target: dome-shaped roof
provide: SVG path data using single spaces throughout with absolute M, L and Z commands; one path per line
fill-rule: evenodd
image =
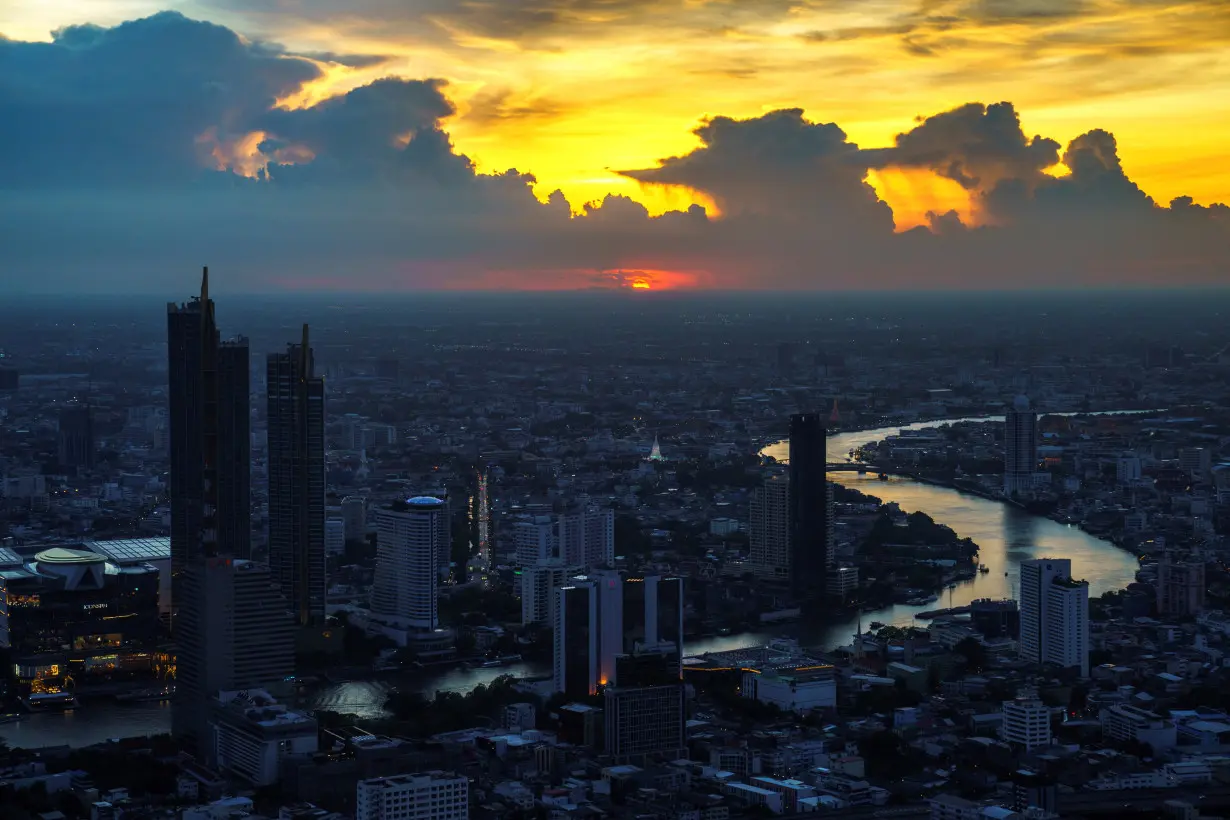
M 427 496 L 416 496 L 406 500 L 407 505 L 421 507 L 430 507 L 443 505 L 444 501 L 438 498 Z
M 37 553 L 35 560 L 39 563 L 65 565 L 104 563 L 107 559 L 99 554 L 87 551 L 57 547 Z

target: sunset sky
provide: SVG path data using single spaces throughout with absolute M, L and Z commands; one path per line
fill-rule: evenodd
M 0 10 L 0 216 L 15 229 L 0 289 L 43 290 L 113 282 L 122 289 L 152 289 L 206 262 L 237 291 L 311 287 L 374 290 L 411 288 L 712 287 L 834 288 L 1225 284 L 1230 269 L 1230 186 L 1230 4 L 1221 0 L 274 0 L 16 0 Z

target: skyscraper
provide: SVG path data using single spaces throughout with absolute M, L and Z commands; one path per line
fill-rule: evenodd
M 304 324 L 301 344 L 288 344 L 286 352 L 267 355 L 269 553 L 270 567 L 300 626 L 323 623 L 325 616 L 325 395 L 323 379 L 314 375 L 313 351 L 308 344 L 308 326 Z
M 1071 560 L 1042 558 L 1023 561 L 1020 565 L 1020 621 L 1019 652 L 1021 657 L 1033 663 L 1050 663 L 1064 668 L 1078 667 L 1083 677 L 1088 675 L 1089 634 L 1087 582 L 1071 579 Z
M 293 671 L 293 621 L 267 567 L 245 560 L 250 550 L 250 408 L 248 347 L 246 340 L 221 342 L 205 269 L 199 298 L 185 304 L 168 306 L 170 454 L 172 609 L 177 652 L 177 684 L 172 713 L 172 733 L 206 760 L 210 750 L 210 703 L 219 691 L 246 689 L 280 681 Z
M 789 479 L 784 476 L 773 476 L 766 479 L 761 486 L 755 489 L 750 502 L 749 533 L 750 561 L 757 577 L 782 581 L 790 579 Z
M 377 560 L 370 607 L 374 617 L 398 628 L 423 631 L 435 629 L 438 625 L 437 604 L 437 560 L 440 532 L 439 517 L 445 514 L 445 504 L 435 497 L 419 496 L 378 509 L 376 513 L 378 536 Z
M 66 406 L 61 409 L 59 415 L 58 446 L 58 461 L 61 466 L 77 468 L 93 468 L 95 457 L 95 447 L 92 411 L 88 404 Z
M 683 623 L 682 578 L 661 576 L 631 577 L 609 570 L 571 579 L 569 585 L 556 588 L 554 647 L 554 689 L 577 697 L 594 693 L 601 687 L 618 684 L 618 661 L 621 656 L 656 653 L 671 660 L 675 679 L 681 675 Z
M 1033 475 L 1037 468 L 1037 415 L 1030 407 L 1029 399 L 1024 396 L 1017 396 L 1011 409 L 1005 415 L 1004 464 L 1003 488 L 1006 495 L 1031 489 L 1033 481 Z
M 826 432 L 820 414 L 808 413 L 791 416 L 789 444 L 789 510 L 791 585 L 795 596 L 802 599 L 819 597 L 825 592 L 827 570 L 832 561 L 828 519 Z
M 250 400 L 248 340 L 222 341 L 215 320 L 214 304 L 208 293 L 208 270 L 204 270 L 200 296 L 187 303 L 168 305 L 169 422 L 172 578 L 183 572 L 190 558 L 222 555 L 248 558 L 250 551 Z M 172 608 L 178 605 L 173 581 Z
M 176 633 L 177 653 L 176 684 L 172 715 L 172 730 L 175 737 L 207 761 L 212 746 L 209 728 L 212 701 L 218 692 L 258 688 L 280 683 L 294 671 L 294 621 L 285 598 L 265 565 L 225 557 L 193 558 L 179 579 L 183 603 L 177 617 Z

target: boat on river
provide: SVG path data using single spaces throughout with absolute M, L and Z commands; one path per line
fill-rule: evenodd
M 174 685 L 169 686 L 138 690 L 119 694 L 115 696 L 115 700 L 122 703 L 143 702 L 158 702 L 170 700 L 173 696 L 175 691 Z
M 76 697 L 72 692 L 57 692 L 53 693 L 39 693 L 29 695 L 21 699 L 22 705 L 31 712 L 42 712 L 69 711 L 75 709 L 78 704 Z

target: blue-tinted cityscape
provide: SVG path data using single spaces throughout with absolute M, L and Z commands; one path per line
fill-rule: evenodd
M 1230 804 L 1230 575 L 1230 387 L 1222 294 L 801 296 L 703 294 L 432 294 L 383 298 L 225 296 L 226 272 L 185 273 L 179 300 L 19 298 L 0 306 L 0 647 L 3 654 L 0 787 L 3 817 L 372 820 L 598 817 L 704 819 L 789 816 L 973 818 L 1212 816 Z

